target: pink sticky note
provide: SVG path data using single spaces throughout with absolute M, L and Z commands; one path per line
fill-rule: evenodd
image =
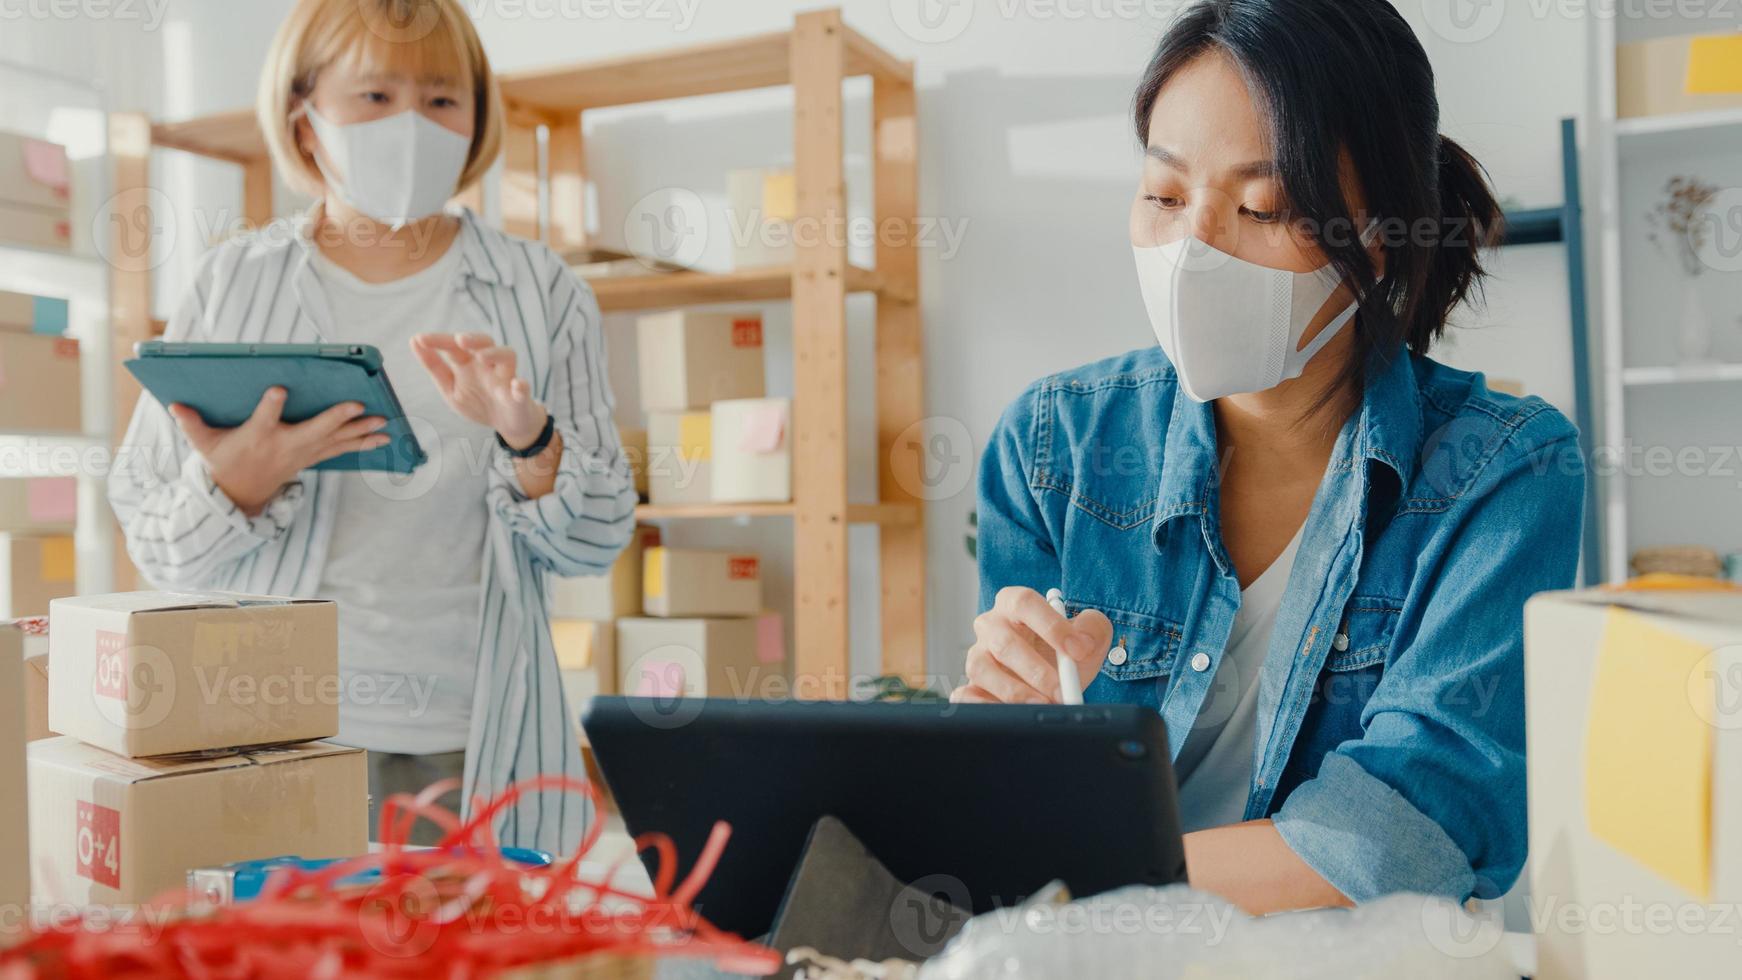
M 56 144 L 40 140 L 26 138 L 23 143 L 24 167 L 30 179 L 53 188 L 62 196 L 67 195 L 70 185 L 68 162 L 64 148 Z
M 28 481 L 27 494 L 27 513 L 33 522 L 70 522 L 75 520 L 77 515 L 77 480 L 72 477 L 34 478 Z
M 784 661 L 785 648 L 782 616 L 777 613 L 766 613 L 759 617 L 757 623 L 757 653 L 758 661 L 765 664 L 776 664 Z
M 762 454 L 775 452 L 782 446 L 786 425 L 786 407 L 778 402 L 757 406 L 749 415 L 740 438 L 740 448 L 746 452 Z
M 680 663 L 664 660 L 645 660 L 638 666 L 639 680 L 634 695 L 645 697 L 677 697 L 682 695 L 685 685 L 684 669 Z

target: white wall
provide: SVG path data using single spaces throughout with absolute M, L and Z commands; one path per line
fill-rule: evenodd
M 922 268 L 930 415 L 959 422 L 971 443 L 952 447 L 957 466 L 969 467 L 1004 405 L 1030 380 L 1061 368 L 1152 342 L 1133 283 L 1124 228 L 1138 158 L 1127 117 L 1131 89 L 1174 3 L 1169 0 L 957 0 L 844 0 L 847 22 L 898 55 L 917 59 L 922 131 L 921 214 L 966 229 L 958 251 L 927 247 Z M 1560 203 L 1558 119 L 1583 111 L 1586 36 L 1581 22 L 1557 4 L 1491 4 L 1501 19 L 1464 25 L 1423 16 L 1441 6 L 1403 1 L 1439 70 L 1446 129 L 1487 163 L 1502 193 L 1530 207 Z M 784 93 L 752 93 L 610 111 L 588 120 L 589 167 L 600 186 L 599 235 L 606 241 L 619 232 L 628 203 L 663 188 L 690 188 L 717 207 L 729 168 L 790 162 L 790 98 Z M 811 3 L 628 0 L 606 5 L 557 0 L 462 0 L 474 10 L 487 47 L 502 70 L 608 56 L 782 28 Z M 1535 247 L 1499 258 L 1488 312 L 1462 318 L 1471 325 L 1447 351 L 1451 361 L 1515 378 L 1569 410 L 1571 387 L 1564 270 L 1558 249 Z M 167 25 L 143 46 L 157 45 L 167 71 L 160 91 L 140 90 L 141 103 L 179 116 L 247 105 L 263 50 L 288 0 L 169 0 Z M 973 503 L 971 488 L 930 504 L 929 651 L 934 672 L 955 676 L 970 636 L 977 583 L 962 542 Z M 875 531 L 854 532 L 854 669 L 877 670 Z M 682 527 L 673 537 L 763 544 L 776 568 L 775 599 L 789 595 L 782 529 Z M 864 86 L 848 89 L 850 198 L 864 206 L 867 107 Z M 862 409 L 854 421 L 855 484 L 867 497 L 875 485 L 874 434 Z M 614 373 L 632 419 L 633 360 L 626 321 L 612 318 Z M 235 191 L 203 170 L 173 185 L 189 198 Z M 851 307 L 855 353 L 869 354 L 871 306 L 858 300 Z M 771 347 L 790 343 L 790 312 L 782 305 L 767 308 Z M 588 18 L 600 6 L 647 11 L 640 17 Z M 770 384 L 790 385 L 790 367 L 776 360 Z M 916 16 L 922 5 L 943 15 L 932 27 Z M 870 392 L 868 371 L 855 379 L 855 394 Z M 565 9 L 575 17 L 535 16 Z

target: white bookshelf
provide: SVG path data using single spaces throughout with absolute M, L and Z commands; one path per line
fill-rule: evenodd
M 74 245 L 87 250 L 67 252 L 0 243 L 0 289 L 69 300 L 69 336 L 79 340 L 82 390 L 81 433 L 0 432 L 0 477 L 77 476 L 79 487 L 75 540 L 77 558 L 76 587 L 80 593 L 107 592 L 113 588 L 117 534 L 105 487 L 115 413 L 110 324 L 112 267 L 93 249 L 98 227 L 76 229 Z M 106 94 L 100 84 L 0 59 L 0 89 L 8 92 L 7 106 L 0 113 L 0 127 L 55 141 L 63 137 L 57 130 L 71 115 L 95 141 L 93 158 L 75 184 L 75 195 L 88 195 L 94 207 L 74 209 L 74 222 L 94 221 L 111 195 Z
M 1679 270 L 1650 244 L 1645 217 L 1661 199 L 1668 176 L 1689 175 L 1721 188 L 1737 187 L 1742 169 L 1742 108 L 1625 119 L 1617 117 L 1617 45 L 1640 39 L 1624 33 L 1636 29 L 1617 17 L 1589 17 L 1591 52 L 1591 137 L 1588 148 L 1594 318 L 1601 407 L 1599 508 L 1603 532 L 1605 577 L 1612 582 L 1627 578 L 1629 556 L 1642 547 L 1699 544 L 1722 552 L 1742 550 L 1742 484 L 1708 468 L 1728 463 L 1708 449 L 1739 446 L 1735 419 L 1742 418 L 1742 273 L 1708 267 L 1691 288 Z M 1688 362 L 1679 355 L 1677 333 L 1685 290 L 1701 290 L 1716 340 L 1710 357 Z M 1716 30 L 1693 21 L 1677 34 Z

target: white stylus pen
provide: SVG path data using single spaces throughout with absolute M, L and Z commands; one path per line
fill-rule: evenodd
M 1082 686 L 1076 663 L 1061 651 L 1055 651 L 1057 669 L 1060 676 L 1060 684 L 1062 695 L 1062 703 L 1066 705 L 1082 705 Z M 1068 616 L 1062 593 L 1058 588 L 1049 590 L 1046 596 L 1047 602 L 1061 616 Z

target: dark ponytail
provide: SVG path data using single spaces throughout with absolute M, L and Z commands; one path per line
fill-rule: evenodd
M 1354 327 L 1357 352 L 1351 373 L 1325 399 L 1361 386 L 1370 363 L 1405 348 L 1425 354 L 1443 333 L 1449 315 L 1459 303 L 1479 295 L 1484 273 L 1481 252 L 1498 241 L 1504 219 L 1481 167 L 1467 151 L 1439 133 L 1440 114 L 1432 66 L 1412 29 L 1389 0 L 1201 0 L 1182 11 L 1161 41 L 1136 92 L 1133 109 L 1138 137 L 1147 145 L 1150 114 L 1165 83 L 1203 53 L 1222 52 L 1238 64 L 1269 127 L 1271 150 L 1292 214 L 1310 232 L 1336 272 L 1355 289 L 1362 311 Z M 1378 218 L 1385 265 L 1383 279 L 1357 234 L 1357 220 L 1343 184 L 1343 154 L 1352 165 L 1368 214 Z
M 1450 138 L 1439 136 L 1438 193 L 1443 233 L 1429 265 L 1424 281 L 1406 297 L 1406 303 L 1416 308 L 1405 312 L 1404 319 L 1418 326 L 1412 333 L 1427 342 L 1438 339 L 1450 314 L 1472 294 L 1479 294 L 1486 271 L 1482 262 L 1482 252 L 1497 245 L 1504 233 L 1504 214 L 1490 187 L 1483 167 L 1461 146 Z

